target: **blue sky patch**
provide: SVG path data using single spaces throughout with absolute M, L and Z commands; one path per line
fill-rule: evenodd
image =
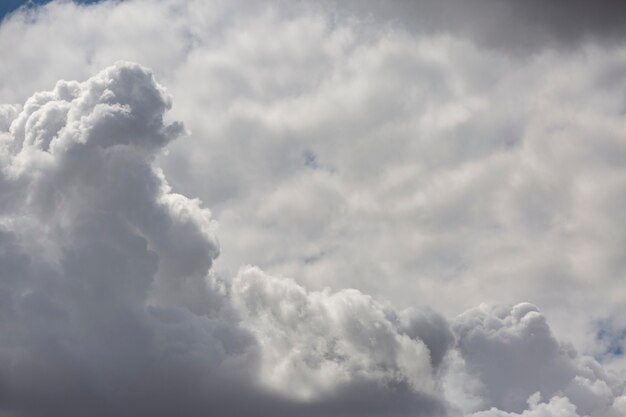
M 50 0 L 4 0 L 0 2 L 0 20 L 4 19 L 6 15 L 16 10 L 22 6 L 30 6 L 32 7 L 46 4 L 52 1 Z M 75 0 L 75 3 L 86 4 L 96 3 L 100 0 Z
M 603 348 L 602 352 L 597 359 L 601 360 L 609 356 L 620 356 L 624 355 L 624 347 L 626 343 L 626 329 L 615 329 L 615 327 L 611 320 L 604 320 L 598 323 L 598 329 L 596 335 L 596 339 Z

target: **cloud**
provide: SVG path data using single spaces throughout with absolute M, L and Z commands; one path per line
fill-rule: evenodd
M 269 384 L 286 391 L 293 391 L 296 396 L 307 398 L 321 392 L 331 391 L 351 381 L 381 381 L 403 385 L 415 390 L 428 393 L 433 391 L 433 366 L 440 362 L 451 342 L 452 336 L 444 319 L 437 316 L 422 316 L 418 313 L 401 315 L 390 308 L 381 305 L 368 296 L 355 290 L 345 290 L 335 293 L 327 291 L 309 293 L 291 280 L 274 278 L 255 268 L 248 268 L 241 271 L 233 282 L 234 303 L 242 313 L 246 324 L 262 343 L 262 358 Z
M 234 278 L 232 291 L 235 308 L 241 313 L 243 325 L 254 334 L 260 345 L 261 368 L 260 375 L 262 382 L 276 392 L 308 402 L 321 398 L 323 402 L 343 401 L 344 413 L 363 415 L 401 415 L 407 412 L 416 415 L 444 415 L 446 407 L 436 393 L 434 367 L 438 365 L 452 341 L 452 335 L 444 319 L 432 313 L 398 312 L 355 290 L 309 292 L 289 279 L 272 277 L 253 267 L 246 267 Z
M 456 1 L 452 0 L 437 1 L 429 0 L 399 0 L 387 1 L 373 0 L 371 1 L 349 1 L 347 6 L 351 12 L 366 17 L 382 20 L 391 25 L 399 25 L 407 30 L 419 33 L 452 33 L 456 36 L 469 38 L 479 44 L 510 54 L 526 54 L 547 48 L 575 48 L 584 41 L 617 42 L 624 40 L 625 7 L 621 1 L 606 1 L 601 4 L 588 0 L 565 1 L 561 0 L 547 2 L 536 0 L 520 2 L 513 0 L 496 2 L 485 0 Z M 342 8 L 335 2 L 328 2 L 337 8 Z
M 624 414 L 623 377 L 617 375 L 624 326 L 623 197 L 623 46 L 606 41 L 620 31 L 605 20 L 565 36 L 566 27 L 547 25 L 549 12 L 531 23 L 540 6 L 505 3 L 489 13 L 520 18 L 490 19 L 486 30 L 460 2 L 451 13 L 455 17 L 422 30 L 411 3 L 395 3 L 356 12 L 349 5 L 172 1 L 133 1 L 80 6 L 64 1 L 14 15 L 0 25 L 0 96 L 11 105 L 0 105 L 0 265 L 0 327 L 0 405 L 18 415 L 75 415 L 98 406 L 102 415 L 174 413 L 248 415 L 261 409 L 272 415 L 471 415 L 518 416 L 567 415 L 612 417 Z M 108 66 L 119 59 L 137 61 L 154 69 L 126 63 Z M 220 249 L 215 236 L 217 226 L 207 206 L 220 221 Z M 167 86 L 174 104 L 152 74 Z M 598 337 L 610 322 L 611 336 Z M 405 26 L 387 24 L 397 17 Z
M 9 199 L 0 212 L 2 268 L 1 273 L 3 307 L 0 376 L 2 387 L 2 409 L 19 415 L 116 414 L 122 411 L 140 415 L 170 411 L 201 393 L 211 392 L 206 374 L 219 374 L 222 361 L 240 359 L 245 364 L 251 337 L 230 323 L 192 312 L 195 302 L 200 299 L 204 310 L 216 309 L 220 297 L 206 275 L 218 252 L 210 213 L 197 202 L 171 192 L 162 175 L 151 165 L 157 150 L 183 132 L 180 123 L 164 124 L 162 115 L 172 104 L 148 71 L 135 64 L 116 64 L 84 82 L 58 82 L 53 90 L 34 94 L 20 109 L 7 112 L 14 118 L 2 137 L 2 192 Z
M 172 103 L 148 70 L 135 64 L 119 63 L 82 82 L 59 81 L 53 90 L 34 94 L 21 108 L 13 107 L 3 113 L 12 119 L 2 137 L 2 193 L 12 199 L 1 211 L 2 309 L 0 354 L 1 410 L 19 415 L 62 415 L 92 412 L 102 416 L 130 412 L 136 415 L 167 415 L 174 412 L 196 415 L 227 410 L 237 416 L 261 405 L 279 415 L 295 407 L 307 413 L 331 415 L 362 414 L 365 397 L 381 402 L 374 409 L 393 415 L 403 410 L 443 415 L 446 408 L 434 392 L 429 348 L 416 336 L 422 331 L 437 351 L 433 361 L 440 361 L 452 337 L 443 319 L 432 315 L 421 323 L 419 314 L 401 318 L 358 292 L 310 295 L 293 282 L 268 277 L 255 270 L 236 278 L 233 285 L 215 280 L 208 272 L 219 251 L 210 214 L 196 201 L 172 192 L 161 172 L 153 164 L 156 152 L 183 132 L 181 123 L 164 124 L 163 115 Z M 271 313 L 278 322 L 260 320 Z
M 82 82 L 59 81 L 53 90 L 34 94 L 23 106 L 3 106 L 4 124 L 1 146 L 3 194 L 10 197 L 0 213 L 1 306 L 0 383 L 3 387 L 0 408 L 19 416 L 82 414 L 95 408 L 102 417 L 131 411 L 134 415 L 202 414 L 213 412 L 248 415 L 256 408 L 278 415 L 403 415 L 454 416 L 481 410 L 491 414 L 576 412 L 595 417 L 618 415 L 625 382 L 607 372 L 592 358 L 578 355 L 573 348 L 558 342 L 535 305 L 483 306 L 460 315 L 451 323 L 431 310 L 397 309 L 355 289 L 309 291 L 291 279 L 274 277 L 255 267 L 245 267 L 232 279 L 217 276 L 210 271 L 219 251 L 210 212 L 198 201 L 173 193 L 154 159 L 163 147 L 185 131 L 180 122 L 163 122 L 172 102 L 148 69 L 123 61 Z
M 522 414 L 508 413 L 496 409 L 492 409 L 489 411 L 479 412 L 472 415 L 474 417 L 514 417 L 518 416 L 531 417 L 578 417 L 575 406 L 569 402 L 568 398 L 558 397 L 554 397 L 547 403 L 538 404 L 537 402 L 538 396 L 536 395 L 529 399 L 528 405 L 531 407 L 528 411 L 524 411 Z
M 543 315 L 533 305 L 526 303 L 507 308 L 502 306 L 483 306 L 465 313 L 456 318 L 453 327 L 459 350 L 470 373 L 476 375 L 481 382 L 487 406 L 500 410 L 522 413 L 530 406 L 529 415 L 545 413 L 559 415 L 556 410 L 566 410 L 574 415 L 618 415 L 613 402 L 624 393 L 624 381 L 607 374 L 597 362 L 588 357 L 580 357 L 571 345 L 559 342 L 552 333 Z M 551 400 L 538 406 L 541 398 Z M 502 413 L 493 415 L 507 415 Z

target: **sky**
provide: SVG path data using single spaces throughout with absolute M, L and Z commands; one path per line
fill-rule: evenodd
M 626 413 L 626 129 L 626 8 L 619 1 L 407 0 L 137 0 L 78 2 L 56 0 L 48 2 L 3 2 L 0 7 L 0 243 L 0 417 L 226 415 L 231 416 L 625 417 Z
M 21 7 L 27 8 L 41 6 L 51 1 L 49 0 L 32 0 L 28 1 L 20 0 L 3 0 L 0 4 L 0 21 L 8 14 L 14 12 Z M 79 4 L 86 4 L 97 3 L 99 0 L 75 0 L 74 3 Z
M 25 2 L 21 0 L 6 0 L 0 4 L 0 19 L 5 17 L 5 15 L 9 14 L 17 9 L 22 6 L 26 7 L 31 6 L 38 5 L 47 3 L 45 1 L 29 2 Z

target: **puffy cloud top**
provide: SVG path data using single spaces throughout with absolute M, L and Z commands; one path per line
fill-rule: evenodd
M 293 392 L 298 396 L 305 398 L 332 391 L 345 384 L 354 381 L 384 381 L 388 383 L 405 384 L 412 389 L 429 393 L 434 391 L 429 349 L 414 331 L 413 338 L 405 330 L 405 326 L 420 327 L 419 318 L 410 317 L 406 320 L 390 308 L 375 302 L 371 297 L 354 290 L 345 290 L 335 293 L 327 291 L 309 293 L 291 280 L 274 278 L 255 268 L 245 268 L 235 279 L 233 286 L 236 306 L 244 313 L 245 323 L 261 342 L 263 359 L 268 383 L 280 389 Z M 443 319 L 439 331 L 445 335 L 449 332 Z M 438 357 L 445 353 L 446 345 L 439 347 L 445 352 L 433 352 Z
M 22 153 L 44 151 L 54 155 L 66 152 L 77 144 L 107 148 L 117 145 L 126 145 L 151 151 L 158 149 L 182 132 L 182 124 L 176 123 L 165 126 L 163 122 L 163 113 L 171 107 L 171 102 L 161 87 L 156 84 L 151 74 L 135 64 L 124 64 L 120 63 L 103 71 L 96 76 L 83 83 L 59 81 L 53 91 L 38 93 L 29 98 L 17 116 L 11 123 L 9 131 L 13 139 L 11 146 Z
M 528 415 L 554 415 L 588 415 L 592 416 L 619 415 L 616 409 L 619 396 L 624 392 L 624 382 L 606 373 L 597 362 L 587 357 L 580 357 L 572 347 L 556 340 L 547 324 L 544 316 L 532 304 L 524 303 L 509 308 L 483 305 L 456 318 L 453 328 L 457 338 L 458 348 L 470 372 L 480 378 L 488 405 L 497 409 L 521 413 L 529 406 L 533 411 Z M 552 399 L 539 407 L 540 399 Z M 496 413 L 492 415 L 509 415 Z M 570 414 L 575 411 L 580 414 Z
M 0 210 L 0 295 L 2 302 L 0 373 L 3 389 L 3 408 L 24 415 L 82 414 L 87 410 L 104 415 L 117 414 L 122 406 L 141 415 L 158 409 L 160 390 L 174 388 L 161 382 L 168 378 L 202 386 L 205 371 L 219 367 L 220 358 L 236 356 L 237 347 L 251 339 L 242 332 L 203 316 L 190 313 L 198 299 L 205 310 L 215 307 L 215 296 L 206 275 L 219 250 L 209 212 L 196 201 L 172 193 L 159 171 L 151 166 L 156 151 L 182 132 L 182 124 L 163 124 L 163 114 L 171 104 L 148 70 L 135 64 L 120 63 L 83 82 L 58 82 L 54 90 L 35 94 L 21 107 L 4 108 L 5 118 L 1 146 L 3 204 Z M 157 395 L 157 401 L 144 402 L 139 398 Z M 183 399 L 162 400 L 171 406 Z M 210 337 L 213 332 L 223 332 L 221 337 Z

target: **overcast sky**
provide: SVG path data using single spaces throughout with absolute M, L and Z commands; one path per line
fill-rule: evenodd
M 625 417 L 626 409 L 626 8 L 620 1 L 408 0 L 128 0 L 92 2 L 53 1 L 43 5 L 4 6 L 0 34 L 0 417 L 231 416 Z

